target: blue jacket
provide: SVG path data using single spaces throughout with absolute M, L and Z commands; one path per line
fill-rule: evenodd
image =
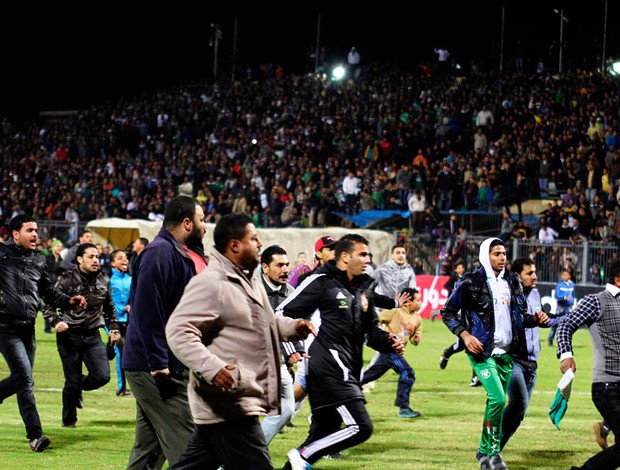
M 112 267 L 112 274 L 110 278 L 111 293 L 115 308 L 118 322 L 124 323 L 128 323 L 128 314 L 125 308 L 129 302 L 130 289 L 132 276 L 128 273 L 123 273 Z
M 470 273 L 466 273 L 455 288 L 441 311 L 444 323 L 456 337 L 466 330 L 483 344 L 483 352 L 475 356 L 466 349 L 475 361 L 482 361 L 490 357 L 495 345 L 494 337 L 495 329 L 494 299 L 487 280 L 487 269 L 491 269 L 489 262 L 489 254 L 488 250 L 492 239 L 487 239 L 481 245 L 480 261 L 483 266 Z M 511 290 L 510 311 L 512 338 L 509 350 L 510 354 L 518 358 L 527 359 L 528 355 L 525 334 L 525 327 L 536 326 L 535 318 L 528 313 L 526 296 L 524 294 L 521 282 L 518 275 L 510 271 L 504 271 L 500 273 L 504 278 Z
M 557 302 L 558 307 L 556 313 L 566 313 L 570 312 L 575 301 L 575 284 L 570 280 L 567 282 L 560 280 L 556 286 L 555 291 L 555 295 Z M 572 299 L 568 299 L 569 295 Z
M 138 258 L 134 267 L 130 294 L 132 309 L 129 321 L 122 359 L 122 367 L 127 370 L 142 371 L 153 371 L 168 368 L 173 376 L 180 376 L 185 369 L 184 365 L 173 355 L 168 346 L 165 335 L 165 326 L 170 316 L 177 305 L 188 282 L 196 274 L 194 262 L 180 244 L 167 229 L 162 228 L 152 242 L 148 244 Z M 188 247 L 202 256 L 204 252 L 202 245 Z

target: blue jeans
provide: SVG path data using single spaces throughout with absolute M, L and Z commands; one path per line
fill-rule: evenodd
M 399 356 L 395 354 L 390 354 L 380 353 L 375 362 L 364 372 L 361 384 L 363 385 L 378 379 L 390 369 L 394 370 L 399 376 L 396 399 L 394 404 L 400 408 L 405 408 L 409 407 L 409 401 L 411 389 L 415 381 L 415 375 L 414 371 L 403 356 Z
M 611 429 L 615 436 L 620 436 L 620 382 L 612 382 L 608 383 L 592 383 L 592 400 L 605 422 Z M 620 462 L 620 443 L 616 443 L 587 460 L 581 468 L 589 470 L 596 470 L 617 469 Z
M 62 419 L 64 424 L 74 424 L 77 420 L 77 411 L 76 404 L 81 396 L 82 390 L 94 390 L 107 384 L 110 380 L 110 369 L 106 351 L 98 330 L 88 335 L 74 334 L 71 330 L 61 333 L 57 333 L 57 347 L 62 363 L 65 380 L 63 391 L 63 402 Z M 88 370 L 88 375 L 84 376 L 81 371 L 83 362 Z
M 263 419 L 261 425 L 267 444 L 269 444 L 282 428 L 286 425 L 293 415 L 295 411 L 295 402 L 293 390 L 293 381 L 286 364 L 282 363 L 281 366 L 281 414 L 274 416 L 268 416 Z
M 537 370 L 515 361 L 514 363 L 511 377 L 507 392 L 509 399 L 508 403 L 504 411 L 502 423 L 502 435 L 500 448 L 503 449 L 508 441 L 518 428 L 523 420 L 530 402 L 533 391 L 537 378 Z
M 25 426 L 28 439 L 32 440 L 42 435 L 42 429 L 34 394 L 34 382 L 32 373 L 36 348 L 34 326 L 21 328 L 0 323 L 0 352 L 3 356 L 10 371 L 10 377 L 0 381 L 0 402 L 16 393 L 19 411 Z
M 555 316 L 560 320 L 550 326 L 550 330 L 548 338 L 548 345 L 551 346 L 553 342 L 557 329 L 565 316 L 571 311 L 571 307 L 566 308 L 559 308 Z

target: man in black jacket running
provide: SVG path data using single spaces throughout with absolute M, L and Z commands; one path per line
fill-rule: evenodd
M 377 315 L 375 311 L 371 284 L 373 280 L 364 272 L 370 261 L 368 240 L 356 234 L 350 234 L 341 238 L 335 247 L 336 258 L 317 270 L 278 307 L 285 315 L 297 318 L 309 318 L 316 309 L 320 312 L 320 329 L 308 352 L 311 358 L 308 362 L 307 379 L 308 394 L 312 411 L 312 421 L 307 439 L 300 447 L 290 450 L 284 469 L 299 470 L 308 468 L 322 456 L 353 447 L 367 440 L 372 435 L 372 423 L 366 409 L 360 385 L 360 376 L 363 364 L 362 351 L 365 344 L 381 352 L 403 354 L 404 347 L 397 337 L 379 328 Z

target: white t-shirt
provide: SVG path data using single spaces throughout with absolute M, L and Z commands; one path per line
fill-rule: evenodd
M 494 348 L 491 354 L 503 354 L 509 351 L 512 340 L 512 324 L 510 314 L 510 310 L 511 292 L 507 282 L 503 277 L 497 277 L 493 276 L 488 279 L 493 297 L 495 321 L 494 344 Z

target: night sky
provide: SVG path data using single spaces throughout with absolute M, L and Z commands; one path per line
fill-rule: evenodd
M 512 45 L 518 39 L 522 41 L 532 66 L 541 58 L 547 62 L 558 59 L 548 57 L 549 44 L 560 37 L 560 18 L 552 9 L 562 9 L 569 22 L 564 24 L 565 66 L 600 64 L 603 40 L 604 0 L 595 0 L 585 3 L 539 0 L 447 2 L 377 2 L 370 8 L 361 8 L 357 2 L 270 2 L 243 1 L 207 2 L 180 0 L 162 5 L 158 2 L 112 0 L 105 2 L 2 2 L 0 9 L 0 33 L 4 62 L 0 112 L 31 111 L 79 107 L 193 80 L 213 76 L 213 48 L 208 46 L 216 23 L 222 31 L 218 67 L 224 79 L 231 79 L 235 18 L 237 26 L 235 63 L 240 67 L 264 62 L 281 63 L 288 72 L 308 71 L 315 62 L 306 53 L 316 48 L 317 34 L 329 60 L 346 60 L 346 54 L 353 44 L 361 52 L 362 62 L 395 63 L 413 68 L 418 62 L 435 60 L 434 47 L 444 44 L 456 61 L 467 67 L 472 61 L 487 62 L 494 45 L 498 54 L 502 28 L 502 4 L 505 8 L 504 42 L 505 69 L 510 67 Z M 611 25 L 619 23 L 620 3 L 608 1 L 607 55 L 620 54 L 620 33 Z

